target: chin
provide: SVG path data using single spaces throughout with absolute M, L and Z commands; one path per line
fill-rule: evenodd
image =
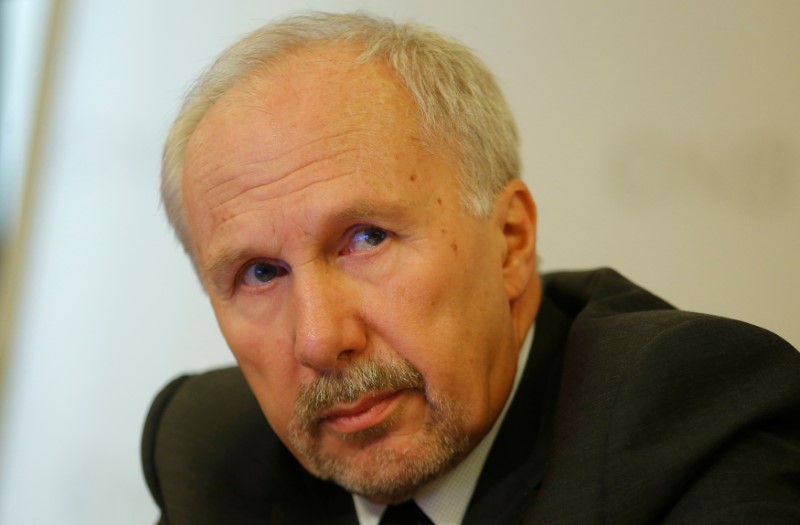
M 319 429 L 313 432 L 302 432 L 292 428 L 289 434 L 290 447 L 307 470 L 317 477 L 334 482 L 350 492 L 361 495 L 375 502 L 390 503 L 407 499 L 420 487 L 448 471 L 469 453 L 470 441 L 453 407 L 439 406 L 425 423 L 414 434 L 393 435 L 391 422 L 353 434 L 343 435 L 327 434 L 323 436 Z

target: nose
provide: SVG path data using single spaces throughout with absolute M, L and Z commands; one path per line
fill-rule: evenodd
M 336 274 L 336 270 L 306 267 L 294 273 L 292 285 L 292 299 L 295 316 L 295 355 L 298 362 L 304 366 L 321 371 L 331 370 L 343 367 L 365 349 L 367 339 L 362 317 L 359 313 L 361 302 L 360 294 L 356 283 L 349 282 L 347 276 Z

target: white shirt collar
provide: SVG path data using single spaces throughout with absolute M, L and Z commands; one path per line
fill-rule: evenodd
M 529 330 L 518 355 L 517 369 L 511 392 L 501 413 L 492 428 L 469 455 L 450 471 L 420 488 L 413 497 L 417 504 L 436 525 L 457 525 L 461 523 L 490 450 L 516 392 L 526 365 L 535 329 L 535 322 Z M 378 525 L 386 506 L 373 503 L 361 496 L 353 494 L 353 498 L 357 515 L 360 525 Z

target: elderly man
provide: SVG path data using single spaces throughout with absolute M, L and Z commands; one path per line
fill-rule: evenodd
M 169 217 L 198 273 L 239 367 L 176 379 L 156 398 L 145 427 L 143 454 L 146 477 L 166 523 L 631 523 L 701 523 L 800 522 L 800 357 L 776 336 L 742 323 L 678 311 L 610 270 L 551 275 L 540 281 L 536 268 L 536 206 L 519 176 L 515 126 L 500 91 L 484 65 L 462 45 L 426 29 L 361 15 L 315 15 L 291 18 L 260 29 L 226 50 L 190 93 L 166 141 L 161 191 Z

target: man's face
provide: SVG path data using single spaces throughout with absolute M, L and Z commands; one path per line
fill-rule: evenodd
M 401 498 L 463 457 L 490 429 L 507 398 L 515 370 L 519 338 L 512 326 L 510 303 L 502 269 L 506 248 L 502 218 L 477 219 L 461 207 L 455 165 L 432 147 L 422 147 L 414 102 L 381 63 L 354 65 L 355 49 L 306 50 L 288 59 L 280 68 L 246 79 L 223 96 L 209 111 L 188 143 L 183 183 L 185 212 L 196 261 L 221 329 L 273 429 L 308 470 L 380 502 Z

